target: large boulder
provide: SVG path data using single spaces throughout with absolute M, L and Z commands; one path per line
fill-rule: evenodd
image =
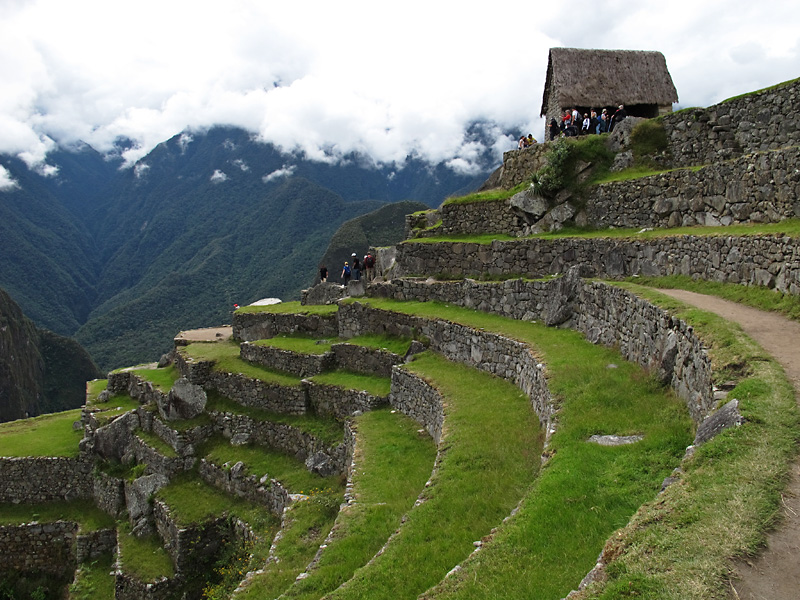
M 192 383 L 187 379 L 182 377 L 176 381 L 172 388 L 167 396 L 166 401 L 159 401 L 159 411 L 162 417 L 168 420 L 189 419 L 193 418 L 204 412 L 207 400 L 207 395 L 204 389 L 200 386 Z
M 134 535 L 141 537 L 151 534 L 155 531 L 152 515 L 153 507 L 150 500 L 155 493 L 170 482 L 164 474 L 153 474 L 140 477 L 131 482 L 125 484 L 125 498 L 129 519 Z

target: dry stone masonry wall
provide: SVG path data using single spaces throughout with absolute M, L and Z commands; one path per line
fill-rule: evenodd
M 618 347 L 624 358 L 649 369 L 665 383 L 670 385 L 687 404 L 691 415 L 696 422 L 701 421 L 713 407 L 713 387 L 710 361 L 700 341 L 689 326 L 627 291 L 604 284 L 583 282 L 576 278 L 563 278 L 547 282 L 515 280 L 498 283 L 480 283 L 468 280 L 460 282 L 429 282 L 409 280 L 399 280 L 371 286 L 371 294 L 401 300 L 436 301 L 463 306 L 522 320 L 539 320 L 551 324 L 565 324 L 581 332 L 592 342 Z M 526 372 L 533 372 L 528 362 Z M 513 377 L 505 376 L 512 381 L 519 381 Z
M 83 456 L 77 459 L 62 457 L 38 457 L 0 458 L 0 502 L 17 504 L 22 503 L 41 503 L 93 498 L 94 488 L 92 473 L 94 462 L 89 456 Z
M 504 278 L 519 276 L 537 278 L 566 272 L 570 267 L 582 265 L 591 276 L 613 279 L 640 275 L 649 276 L 680 275 L 712 281 L 762 286 L 795 295 L 800 294 L 800 244 L 798 238 L 775 235 L 755 235 L 751 236 L 674 236 L 645 239 L 599 238 L 595 239 L 569 238 L 547 240 L 538 238 L 494 242 L 485 245 L 457 242 L 442 242 L 435 245 L 419 243 L 405 243 L 398 246 L 394 276 L 441 275 L 450 278 L 491 276 Z
M 233 338 L 242 341 L 251 341 L 270 338 L 280 334 L 304 333 L 320 338 L 337 337 L 336 312 L 328 315 L 300 314 L 287 314 L 263 312 L 251 313 L 236 311 L 233 316 Z
M 800 78 L 775 87 L 735 98 L 706 108 L 693 108 L 666 115 L 662 120 L 666 129 L 674 163 L 683 166 L 714 163 L 748 153 L 759 152 L 800 145 L 800 124 L 796 118 L 795 108 L 800 101 Z

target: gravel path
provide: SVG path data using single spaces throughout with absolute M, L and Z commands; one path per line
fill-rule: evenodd
M 738 579 L 733 584 L 730 597 L 743 600 L 797 600 L 800 596 L 800 460 L 792 465 L 790 480 L 783 496 L 783 520 L 777 529 L 768 535 L 766 547 L 758 556 L 737 562 Z M 800 324 L 779 315 L 762 311 L 718 298 L 677 289 L 664 289 L 659 291 L 704 310 L 718 314 L 728 320 L 735 322 L 781 364 L 796 390 L 796 396 L 800 403 Z

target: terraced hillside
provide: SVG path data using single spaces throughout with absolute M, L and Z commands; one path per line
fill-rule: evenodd
M 55 598 L 68 586 L 71 598 L 566 598 L 727 598 L 737 573 L 734 559 L 757 551 L 778 514 L 786 477 L 800 438 L 800 420 L 794 391 L 778 365 L 734 325 L 661 294 L 652 285 L 691 286 L 766 303 L 785 313 L 800 315 L 799 215 L 800 174 L 785 167 L 797 151 L 798 129 L 774 131 L 766 148 L 755 148 L 763 106 L 797 96 L 798 83 L 667 119 L 663 126 L 669 143 L 647 159 L 670 160 L 670 148 L 691 147 L 694 156 L 727 161 L 616 182 L 591 183 L 592 161 L 574 154 L 565 169 L 584 183 L 548 197 L 540 185 L 553 145 L 507 154 L 494 192 L 448 202 L 438 211 L 410 216 L 408 241 L 379 253 L 378 279 L 344 288 L 327 284 L 304 297 L 335 298 L 331 304 L 286 303 L 237 309 L 230 338 L 218 331 L 177 337 L 174 351 L 161 363 L 117 371 L 89 386 L 84 410 L 0 428 L 0 483 L 0 544 L 5 584 L 17 592 Z M 648 214 L 695 227 L 691 230 L 576 232 L 600 215 L 637 229 Z M 635 128 L 621 129 L 617 155 L 626 153 Z M 704 172 L 696 184 L 675 186 L 675 180 Z M 725 181 L 730 168 L 751 174 Z

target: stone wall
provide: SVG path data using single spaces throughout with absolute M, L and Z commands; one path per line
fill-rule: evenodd
M 503 163 L 499 174 L 498 187 L 505 189 L 511 189 L 524 182 L 530 181 L 531 175 L 545 166 L 546 162 L 545 155 L 549 149 L 547 144 L 537 144 L 532 147 L 520 150 L 513 150 L 505 152 L 503 156 Z
M 212 371 L 209 376 L 208 380 L 202 383 L 195 381 L 191 381 L 206 388 L 213 389 L 241 405 L 283 414 L 304 414 L 307 410 L 307 402 L 306 393 L 298 380 L 298 386 L 285 386 L 256 379 L 240 374 Z
M 512 280 L 500 283 L 480 283 L 468 280 L 459 282 L 429 282 L 409 280 L 398 280 L 372 286 L 369 293 L 399 300 L 438 301 L 493 313 L 520 320 L 558 321 L 580 331 L 592 342 L 618 347 L 623 357 L 648 369 L 673 388 L 686 403 L 693 418 L 698 423 L 713 407 L 712 375 L 710 361 L 700 341 L 689 326 L 627 291 L 601 283 L 576 282 L 574 289 L 565 289 L 563 278 L 550 281 Z
M 250 342 L 243 342 L 240 346 L 240 357 L 244 360 L 265 366 L 269 368 L 293 374 L 299 377 L 309 377 L 334 368 L 334 357 L 332 353 L 328 352 L 321 354 L 305 354 Z
M 353 372 L 388 377 L 392 376 L 392 366 L 403 363 L 403 357 L 388 351 L 345 343 L 340 343 L 332 346 L 336 366 Z
M 157 499 L 153 504 L 153 512 L 156 528 L 164 543 L 164 548 L 172 557 L 177 575 L 188 575 L 204 567 L 216 554 L 221 548 L 225 540 L 229 539 L 235 534 L 233 523 L 227 518 L 210 519 L 203 523 L 193 523 L 189 525 L 179 524 L 172 515 L 168 506 L 162 501 Z
M 185 457 L 171 457 L 165 456 L 157 450 L 149 445 L 141 438 L 133 435 L 130 451 L 135 458 L 137 464 L 147 464 L 146 474 L 160 474 L 169 478 L 182 471 L 190 469 L 193 466 L 195 458 L 191 456 Z
M 309 334 L 320 338 L 335 337 L 337 333 L 336 313 L 324 315 L 310 314 L 285 314 L 265 312 L 251 313 L 236 311 L 233 316 L 233 339 L 240 341 L 251 341 L 270 338 L 283 333 L 298 333 Z
M 345 286 L 331 282 L 320 282 L 310 288 L 301 290 L 301 297 L 300 301 L 301 305 L 318 305 L 335 304 L 338 300 L 348 296 Z
M 261 476 L 246 474 L 244 464 L 239 462 L 229 468 L 221 467 L 205 459 L 201 459 L 198 470 L 199 474 L 203 480 L 229 494 L 266 507 L 271 512 L 279 518 L 291 501 L 289 493 L 277 480 L 270 478 L 268 474 Z
M 162 578 L 154 582 L 143 582 L 137 579 L 133 576 L 117 570 L 115 574 L 115 600 L 172 600 L 177 597 L 181 588 L 184 584 L 182 578 Z
M 800 161 L 800 148 L 795 147 L 759 154 L 748 154 L 731 161 L 711 165 L 698 170 L 676 170 L 635 180 L 609 183 L 593 187 L 586 202 L 586 217 L 588 225 L 601 229 L 612 227 L 641 228 L 645 227 L 660 228 L 684 226 L 715 226 L 739 223 L 771 223 L 800 216 L 800 171 L 796 168 Z
M 269 447 L 304 461 L 315 454 L 322 453 L 329 457 L 333 464 L 337 465 L 337 472 L 344 472 L 347 464 L 347 448 L 345 443 L 340 444 L 330 447 L 314 436 L 293 426 L 267 421 L 256 420 L 244 415 L 214 411 L 209 413 L 214 422 L 217 429 L 224 437 L 238 444 L 245 444 L 250 443 Z
M 677 165 L 689 165 L 708 164 L 736 157 L 743 154 L 777 149 L 800 144 L 800 125 L 795 117 L 794 109 L 800 101 L 800 79 L 788 83 L 733 99 L 705 108 L 693 108 L 666 115 L 662 120 L 666 129 L 673 161 Z
M 412 373 L 402 368 L 395 368 L 392 375 L 392 382 L 390 400 L 392 406 L 422 425 L 437 445 L 441 442 L 444 420 L 444 404 L 441 394 L 423 379 Z
M 111 476 L 99 471 L 94 476 L 93 498 L 96 506 L 108 514 L 116 518 L 121 517 L 126 509 L 124 480 Z
M 364 412 L 376 409 L 388 403 L 388 397 L 375 396 L 363 390 L 351 390 L 331 385 L 322 384 L 306 380 L 305 384 L 311 409 L 315 414 L 323 416 L 330 416 L 338 420 L 342 420 L 359 412 Z
M 75 522 L 56 521 L 58 522 L 41 524 L 35 523 L 13 526 L 0 526 L 0 572 L 41 572 L 61 577 L 73 575 L 77 565 L 75 548 L 78 526 Z
M 78 533 L 76 541 L 76 559 L 78 564 L 90 561 L 95 560 L 101 556 L 115 551 L 117 546 L 117 533 L 116 529 L 103 529 L 84 533 Z
M 465 234 L 504 233 L 519 237 L 551 229 L 554 223 L 571 220 L 592 228 L 662 228 L 684 226 L 715 226 L 742 223 L 770 223 L 800 216 L 800 171 L 795 167 L 800 161 L 800 148 L 792 147 L 759 154 L 747 154 L 730 161 L 712 164 L 699 170 L 681 169 L 637 179 L 596 185 L 588 190 L 580 208 L 568 203 L 546 207 L 540 214 L 526 216 L 520 209 L 514 207 L 516 197 L 504 200 L 445 204 L 441 210 L 443 219 L 439 227 L 429 230 L 412 230 L 411 237 L 423 237 Z
M 85 456 L 77 459 L 62 457 L 30 457 L 28 458 L 0 458 L 0 502 L 17 503 L 39 503 L 63 501 L 78 499 L 89 499 L 93 497 L 93 461 Z
M 520 342 L 492 333 L 478 330 L 459 324 L 437 319 L 428 319 L 379 310 L 355 302 L 340 306 L 340 336 L 351 337 L 365 333 L 385 334 L 406 337 L 425 336 L 429 341 L 431 348 L 451 360 L 485 371 L 512 382 L 528 396 L 534 410 L 542 423 L 549 424 L 555 410 L 543 373 L 543 367 L 533 354 L 528 346 Z
M 763 286 L 794 295 L 800 294 L 800 246 L 798 238 L 767 235 L 747 236 L 675 236 L 647 239 L 579 238 L 545 239 L 535 238 L 494 242 L 485 245 L 457 242 L 444 242 L 436 244 L 406 243 L 397 246 L 397 260 L 394 271 L 396 277 L 405 276 L 442 274 L 450 278 L 490 276 L 538 278 L 565 272 L 572 266 L 583 265 L 592 276 L 612 279 L 640 275 L 650 276 L 679 275 L 713 281 Z

